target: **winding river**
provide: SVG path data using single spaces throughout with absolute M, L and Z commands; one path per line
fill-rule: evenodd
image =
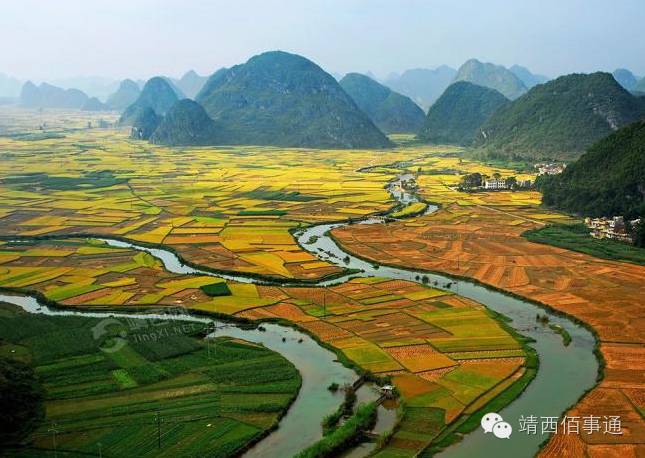
M 544 310 L 536 305 L 468 281 L 437 274 L 380 265 L 362 260 L 345 251 L 335 243 L 329 232 L 348 223 L 314 225 L 295 234 L 299 244 L 317 257 L 339 266 L 359 271 L 340 278 L 320 282 L 313 286 L 331 286 L 355 277 L 381 277 L 419 282 L 424 275 L 434 287 L 451 291 L 474 300 L 512 319 L 508 324 L 523 335 L 534 339 L 533 346 L 541 359 L 537 376 L 522 394 L 499 413 L 516 429 L 521 415 L 558 417 L 596 383 L 599 366 L 594 354 L 595 340 L 588 330 L 569 319 Z M 341 403 L 342 395 L 329 392 L 326 388 L 331 382 L 346 383 L 356 379 L 356 374 L 337 362 L 333 353 L 321 347 L 307 335 L 291 328 L 275 324 L 264 324 L 265 331 L 242 329 L 233 325 L 201 317 L 187 316 L 177 318 L 215 322 L 217 327 L 212 336 L 231 336 L 262 344 L 286 357 L 295 365 L 302 375 L 303 383 L 297 398 L 279 424 L 279 428 L 260 441 L 245 453 L 245 457 L 288 457 L 319 439 L 321 435 L 320 421 Z M 548 436 L 526 434 L 516 430 L 508 440 L 500 440 L 478 428 L 456 444 L 443 451 L 439 456 L 453 458 L 478 456 L 533 457 Z M 103 238 L 108 245 L 147 252 L 162 261 L 167 270 L 174 273 L 209 275 L 247 283 L 263 283 L 263 281 L 242 275 L 215 274 L 185 265 L 173 252 L 158 248 L 149 248 L 123 241 Z M 77 312 L 47 308 L 31 297 L 0 294 L 0 301 L 13 303 L 30 312 L 67 315 L 78 314 L 99 317 L 155 318 L 143 313 Z M 412 176 L 404 174 L 390 184 L 389 191 L 402 204 L 417 202 L 416 195 L 403 189 L 401 183 Z M 571 335 L 571 344 L 565 347 L 560 336 L 547 327 L 536 323 L 536 314 L 547 315 L 550 323 L 559 325 Z M 396 415 L 381 406 L 375 431 L 381 433 L 393 428 Z M 350 451 L 346 456 L 361 457 L 371 452 L 374 445 L 364 444 Z M 376 224 L 384 222 L 383 218 L 369 217 L 355 224 Z M 372 399 L 376 396 L 368 385 L 364 395 L 365 399 Z M 435 211 L 437 207 L 429 205 L 426 212 Z

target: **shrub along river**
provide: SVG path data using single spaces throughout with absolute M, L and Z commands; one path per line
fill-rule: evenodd
M 510 439 L 497 439 L 490 433 L 486 434 L 479 428 L 465 436 L 463 440 L 441 452 L 440 456 L 452 458 L 481 456 L 533 457 L 548 436 L 539 434 L 531 435 L 518 431 L 518 419 L 523 415 L 559 417 L 596 383 L 599 365 L 594 353 L 595 340 L 590 331 L 564 316 L 557 315 L 534 304 L 496 291 L 468 280 L 456 279 L 444 275 L 380 265 L 362 260 L 345 251 L 335 243 L 329 232 L 349 223 L 317 224 L 295 234 L 301 246 L 321 259 L 359 272 L 332 280 L 322 281 L 317 286 L 329 286 L 356 277 L 379 277 L 419 282 L 422 277 L 436 288 L 449 290 L 480 303 L 510 319 L 507 324 L 521 334 L 534 340 L 532 344 L 540 359 L 540 366 L 536 377 L 522 394 L 498 413 L 515 429 Z M 179 316 L 173 319 L 212 321 L 216 326 L 212 336 L 231 336 L 262 344 L 291 361 L 301 373 L 303 383 L 297 398 L 279 424 L 279 428 L 261 440 L 245 453 L 245 457 L 287 457 L 312 444 L 322 437 L 321 420 L 336 409 L 342 401 L 342 394 L 330 392 L 327 388 L 332 382 L 341 384 L 354 382 L 358 374 L 339 363 L 332 352 L 320 346 L 309 336 L 292 328 L 276 324 L 262 324 L 264 330 L 240 328 L 232 324 L 197 316 Z M 257 279 L 240 275 L 221 275 L 187 266 L 173 252 L 159 248 L 149 248 L 118 240 L 104 239 L 109 245 L 147 252 L 162 261 L 166 269 L 172 273 L 210 275 L 248 283 L 264 283 Z M 154 315 L 139 313 L 83 312 L 53 309 L 41 304 L 33 297 L 0 294 L 0 300 L 15 304 L 30 312 L 63 315 L 84 314 L 95 317 L 155 318 Z M 404 190 L 401 184 L 411 175 L 402 175 L 390 184 L 390 192 L 402 205 L 419 201 L 415 194 Z M 394 427 L 397 415 L 381 405 L 375 432 L 382 433 Z M 571 344 L 564 346 L 561 337 L 548 327 L 536 323 L 536 314 L 548 317 L 549 323 L 561 326 L 571 337 Z M 363 444 L 349 452 L 348 456 L 357 457 L 365 456 L 373 450 L 375 444 Z M 370 385 L 363 388 L 359 397 L 366 400 L 373 400 L 378 396 Z M 367 218 L 355 224 L 378 224 L 384 222 L 384 218 Z M 436 211 L 437 207 L 429 205 L 426 212 Z

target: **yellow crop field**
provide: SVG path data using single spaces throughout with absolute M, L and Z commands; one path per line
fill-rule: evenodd
M 4 234 L 26 236 L 68 234 L 113 235 L 144 243 L 168 245 L 188 260 L 197 260 L 214 269 L 253 273 L 278 278 L 315 279 L 338 273 L 342 269 L 324 262 L 302 265 L 311 259 L 298 245 L 289 231 L 303 224 L 359 217 L 389 209 L 393 203 L 384 185 L 397 173 L 393 168 L 367 174 L 358 171 L 374 162 L 373 152 L 327 150 L 308 155 L 299 149 L 281 149 L 268 147 L 194 148 L 166 148 L 130 139 L 124 132 L 101 128 L 83 129 L 66 127 L 82 125 L 79 114 L 69 116 L 52 112 L 44 114 L 51 129 L 61 136 L 37 141 L 0 136 L 0 151 L 11 151 L 11 161 L 0 161 L 0 176 L 10 177 L 0 182 L 0 220 L 11 220 Z M 380 152 L 378 161 L 385 163 L 418 156 L 416 149 Z M 29 126 L 29 111 L 13 110 L 11 114 L 13 122 Z M 270 252 L 283 251 L 283 264 Z

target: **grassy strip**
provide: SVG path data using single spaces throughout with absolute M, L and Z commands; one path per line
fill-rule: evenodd
M 570 344 L 572 340 L 571 336 L 567 330 L 561 326 L 556 324 L 550 324 L 549 327 L 555 332 L 561 335 L 563 341 L 563 345 L 566 347 Z
M 579 252 L 600 258 L 624 262 L 628 262 L 640 265 L 645 265 L 645 248 L 637 247 L 626 243 L 605 239 L 595 239 L 589 235 L 589 229 L 583 224 L 563 225 L 565 224 L 552 224 L 544 227 L 530 230 L 523 233 L 522 236 L 532 242 L 546 244 Z
M 370 430 L 376 422 L 377 412 L 377 404 L 373 402 L 367 404 L 363 404 L 359 406 L 355 414 L 340 427 L 330 434 L 324 437 L 316 443 L 295 455 L 295 458 L 322 458 L 336 456 L 343 451 L 348 449 L 354 444 L 360 441 L 363 433 Z
M 345 397 L 343 402 L 336 411 L 325 417 L 322 422 L 323 434 L 326 435 L 333 433 L 342 417 L 351 415 L 354 405 L 357 399 L 354 388 L 348 385 L 345 389 Z

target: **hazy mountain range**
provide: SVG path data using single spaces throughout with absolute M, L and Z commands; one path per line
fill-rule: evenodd
M 384 84 L 393 90 L 399 93 L 409 97 L 423 109 L 425 112 L 453 81 L 457 71 L 450 67 L 443 65 L 434 69 L 430 69 L 420 68 L 407 70 L 400 75 L 393 74 L 385 80 Z
M 361 110 L 365 112 L 381 131 L 385 133 L 417 133 L 424 123 L 424 111 L 409 98 L 394 91 L 365 75 L 357 73 L 349 73 L 340 80 L 340 85 L 351 97 Z
M 152 141 L 169 144 L 216 142 L 220 144 L 252 144 L 341 148 L 392 146 L 384 133 L 416 133 L 418 139 L 434 143 L 450 143 L 474 147 L 489 153 L 531 156 L 575 157 L 593 142 L 643 115 L 645 98 L 632 95 L 645 91 L 645 81 L 626 69 L 617 69 L 612 74 L 570 75 L 551 80 L 519 65 L 507 67 L 470 59 L 457 70 L 444 66 L 433 69 L 413 69 L 390 77 L 382 84 L 368 74 L 349 73 L 339 81 L 303 56 L 276 51 L 261 54 L 229 69 L 220 69 L 208 77 L 189 71 L 180 78 L 153 77 L 142 86 L 135 80 L 123 80 L 117 84 L 106 78 L 80 78 L 60 81 L 65 84 L 77 83 L 92 92 L 45 83 L 37 85 L 27 81 L 19 90 L 19 105 L 32 108 L 67 108 L 97 111 L 110 109 L 122 112 L 121 125 L 140 126 L 134 129 L 138 138 L 147 138 L 162 128 Z M 19 80 L 0 74 L 0 89 L 15 93 Z M 104 101 L 95 95 L 106 88 L 114 89 Z M 193 98 L 198 104 L 177 103 L 186 98 Z M 426 116 L 418 105 L 430 106 Z M 203 136 L 195 130 L 205 128 Z
M 121 116 L 119 123 L 123 125 L 133 124 L 145 111 L 148 108 L 152 109 L 157 116 L 164 116 L 179 99 L 178 93 L 172 86 L 168 79 L 163 77 L 154 77 L 147 81 L 135 102 L 128 106 Z
M 532 73 L 528 68 L 518 65 L 513 65 L 508 69 L 513 73 L 523 82 L 525 86 L 529 89 L 539 84 L 542 84 L 548 81 L 550 78 L 544 75 L 536 74 Z
M 194 70 L 190 70 L 184 74 L 181 78 L 177 79 L 171 79 L 176 86 L 182 91 L 185 96 L 189 98 L 194 99 L 197 94 L 201 89 L 208 79 L 208 76 L 202 76 L 197 74 Z
M 399 74 L 393 73 L 381 81 L 368 71 L 364 72 L 365 75 L 401 94 L 409 97 L 426 111 L 430 106 L 456 78 L 457 70 L 443 65 L 434 69 L 420 68 L 407 70 Z M 105 103 L 117 91 L 122 81 L 98 76 L 94 77 L 75 77 L 49 80 L 48 84 L 65 89 L 79 89 L 91 97 L 96 97 Z M 193 70 L 188 70 L 181 78 L 167 77 L 170 82 L 186 97 L 194 99 L 209 77 L 200 75 Z M 635 75 L 627 69 L 617 69 L 612 73 L 619 83 L 628 90 L 633 91 L 638 90 L 645 91 L 645 78 Z M 518 65 L 514 65 L 507 69 L 519 79 L 527 89 L 549 80 L 547 76 L 535 74 L 525 67 Z M 5 98 L 18 97 L 24 81 L 0 72 L 0 97 Z M 465 71 L 462 64 L 462 76 L 456 79 L 468 81 L 504 92 L 498 83 L 463 75 Z M 145 80 L 132 80 L 142 89 Z M 330 72 L 339 82 L 342 78 L 341 74 Z M 505 67 L 493 65 L 500 71 L 504 72 Z M 475 59 L 471 59 L 481 65 L 485 65 Z M 468 61 L 464 65 L 472 63 Z M 497 79 L 503 78 L 497 75 Z
M 14 97 L 18 97 L 23 84 L 24 83 L 17 79 L 0 72 L 0 97 L 4 97 L 9 98 Z
M 638 83 L 639 78 L 635 76 L 632 72 L 626 69 L 616 69 L 612 74 L 615 80 L 622 86 L 629 91 L 635 90 Z
M 392 89 L 411 98 L 426 111 L 441 95 L 451 83 L 458 81 L 467 81 L 477 85 L 494 89 L 511 99 L 516 98 L 537 84 L 541 84 L 549 80 L 547 76 L 535 74 L 525 67 L 518 65 L 514 65 L 508 69 L 502 66 L 488 63 L 483 63 L 476 59 L 469 59 L 457 70 L 444 65 L 433 69 L 414 69 L 408 70 L 399 75 L 395 74 L 390 75 L 383 83 Z
M 89 97 L 84 103 L 81 107 L 81 110 L 86 111 L 103 111 L 110 110 L 110 107 L 102 102 L 96 97 Z
M 22 86 L 20 94 L 20 105 L 29 108 L 57 108 L 80 109 L 88 101 L 88 96 L 83 92 L 77 89 L 65 89 L 46 83 L 42 83 L 38 86 L 29 81 Z
M 140 94 L 141 90 L 138 84 L 132 80 L 126 79 L 121 82 L 118 89 L 107 98 L 107 105 L 113 109 L 119 111 L 123 111 L 130 105 L 136 101 Z
M 458 70 L 457 74 L 453 81 L 466 81 L 477 85 L 491 88 L 496 90 L 502 94 L 508 99 L 513 100 L 526 93 L 527 87 L 518 76 L 514 73 L 502 66 L 489 63 L 483 63 L 476 59 L 470 59 L 463 64 Z

